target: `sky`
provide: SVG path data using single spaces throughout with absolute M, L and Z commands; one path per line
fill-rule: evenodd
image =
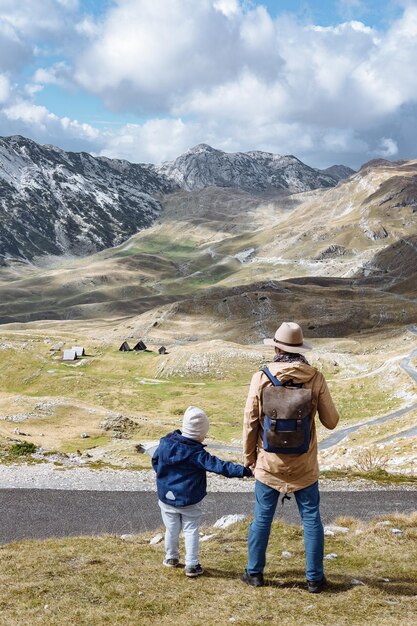
M 356 168 L 373 158 L 401 159 L 417 158 L 417 0 L 18 0 L 0 0 L 0 136 L 20 134 L 44 144 L 54 144 L 66 150 L 79 151 L 137 162 L 157 163 L 172 159 L 200 142 L 228 152 L 255 150 L 294 155 L 310 165 L 322 168 L 341 163 Z

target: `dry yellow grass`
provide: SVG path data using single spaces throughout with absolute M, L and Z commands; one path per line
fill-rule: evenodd
M 271 624 L 309 626 L 387 626 L 415 624 L 417 605 L 417 514 L 410 516 L 393 516 L 384 518 L 392 525 L 378 525 L 377 519 L 366 525 L 349 518 L 337 520 L 350 528 L 348 533 L 326 538 L 326 553 L 337 553 L 337 558 L 326 562 L 326 573 L 330 582 L 328 591 L 318 596 L 307 594 L 304 581 L 304 558 L 301 529 L 275 522 L 269 549 L 266 576 L 270 585 L 260 589 L 247 588 L 237 579 L 245 565 L 247 524 L 241 524 L 217 533 L 215 540 L 201 544 L 201 560 L 207 572 L 202 578 L 191 580 L 186 578 L 182 569 L 173 570 L 162 567 L 163 545 L 149 546 L 149 533 L 127 542 L 113 536 L 76 538 L 44 541 L 28 541 L 7 545 L 0 549 L 0 625 L 5 626 L 43 626 L 158 625 L 220 626 L 232 623 L 244 626 Z M 283 549 L 292 552 L 291 559 L 281 557 Z M 404 532 L 398 536 L 390 530 L 396 527 Z M 352 579 L 359 579 L 364 585 L 352 585 Z

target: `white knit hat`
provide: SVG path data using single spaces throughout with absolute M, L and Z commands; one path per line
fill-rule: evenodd
M 193 406 L 189 406 L 184 413 L 182 431 L 182 435 L 188 438 L 197 440 L 202 439 L 207 435 L 209 428 L 209 419 L 206 413 L 200 408 Z

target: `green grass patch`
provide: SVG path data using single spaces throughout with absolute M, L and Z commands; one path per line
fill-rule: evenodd
M 177 259 L 184 258 L 188 260 L 190 255 L 197 247 L 197 242 L 192 240 L 182 239 L 178 241 L 172 239 L 167 236 L 160 235 L 156 234 L 142 236 L 136 240 L 135 245 L 131 245 L 116 252 L 111 256 L 116 257 L 122 257 L 131 256 L 144 253 L 149 254 L 162 254 L 165 258 L 172 259 Z
M 76 452 L 78 450 L 82 452 L 93 448 L 98 447 L 105 446 L 109 441 L 109 435 L 99 435 L 97 436 L 90 436 L 87 438 L 83 438 L 79 437 L 67 441 L 63 441 L 59 448 L 60 451 L 68 454 Z

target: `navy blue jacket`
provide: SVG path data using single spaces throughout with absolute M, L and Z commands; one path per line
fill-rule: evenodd
M 152 458 L 152 465 L 157 474 L 157 489 L 159 499 L 165 503 L 174 506 L 181 507 L 199 503 L 205 496 L 207 491 L 206 470 L 228 477 L 235 477 L 252 476 L 250 470 L 241 465 L 223 461 L 205 451 L 203 444 L 195 440 L 182 436 L 181 431 L 177 430 L 160 439 L 159 445 Z

